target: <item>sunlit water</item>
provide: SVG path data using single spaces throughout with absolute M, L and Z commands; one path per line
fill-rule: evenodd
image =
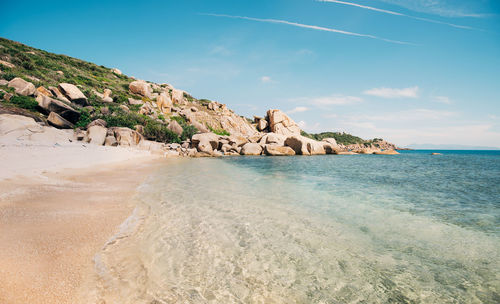
M 447 151 L 441 156 L 430 156 L 430 152 L 407 152 L 397 156 L 376 156 L 372 155 L 297 157 L 238 157 L 218 159 L 195 159 L 173 160 L 162 166 L 140 189 L 138 208 L 122 228 L 122 232 L 113 238 L 96 257 L 98 280 L 97 298 L 112 303 L 500 303 L 500 152 L 467 153 Z

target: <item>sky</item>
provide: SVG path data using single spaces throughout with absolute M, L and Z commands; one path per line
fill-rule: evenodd
M 64 54 L 106 66 L 118 68 L 129 76 L 161 83 L 170 83 L 196 97 L 220 101 L 244 116 L 264 116 L 268 109 L 275 108 L 286 111 L 306 132 L 341 131 L 367 138 L 381 137 L 402 146 L 413 144 L 454 144 L 500 147 L 500 0 L 382 0 L 318 1 L 312 0 L 216 1 L 1 1 L 0 36 L 55 53 Z

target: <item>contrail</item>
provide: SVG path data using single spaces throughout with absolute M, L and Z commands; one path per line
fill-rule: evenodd
M 237 16 L 221 14 L 217 14 L 201 13 L 200 15 L 220 17 L 230 18 L 235 19 L 240 19 L 253 21 L 270 23 L 279 24 L 284 24 L 304 28 L 322 31 L 338 33 L 341 34 L 368 38 L 380 40 L 392 43 L 410 45 L 415 45 L 415 44 L 407 42 L 400 41 L 387 39 L 367 34 L 363 34 L 352 32 L 336 29 L 304 24 L 284 20 L 272 19 L 265 19 L 257 18 L 242 16 Z
M 477 29 L 467 26 L 459 25 L 451 23 L 425 18 L 418 17 L 405 14 L 393 11 L 376 8 L 355 3 L 335 0 L 317 0 L 315 1 L 321 2 L 325 2 L 341 4 L 351 6 L 357 7 L 370 10 L 393 15 L 401 16 L 427 22 L 446 25 L 457 28 L 472 30 L 476 30 Z

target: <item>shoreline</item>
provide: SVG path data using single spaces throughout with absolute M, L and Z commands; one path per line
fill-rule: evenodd
M 94 270 L 93 257 L 118 230 L 120 225 L 129 217 L 135 207 L 133 199 L 137 189 L 152 172 L 160 161 L 158 157 L 145 154 L 135 155 L 131 154 L 117 155 L 105 150 L 109 163 L 105 164 L 105 158 L 86 159 L 88 167 L 81 163 L 67 171 L 67 163 L 38 170 L 28 171 L 24 169 L 13 174 L 0 176 L 0 230 L 9 232 L 0 235 L 0 303 L 78 303 L 78 293 L 80 287 Z M 69 153 L 58 147 L 52 150 L 65 154 Z M 92 154 L 87 157 L 94 157 L 100 153 Z

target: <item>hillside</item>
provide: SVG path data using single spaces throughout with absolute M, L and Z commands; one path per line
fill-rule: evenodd
M 388 145 L 380 139 L 365 140 L 349 134 L 330 132 L 311 134 L 304 133 L 293 120 L 280 110 L 269 110 L 265 118 L 257 117 L 253 120 L 237 115 L 225 105 L 211 100 L 195 98 L 189 94 L 166 83 L 159 84 L 134 78 L 123 74 L 118 69 L 101 66 L 64 55 L 58 55 L 24 45 L 0 37 L 0 113 L 20 114 L 31 117 L 36 121 L 62 129 L 74 129 L 76 140 L 104 145 L 137 145 L 141 142 L 164 150 L 173 149 L 182 155 L 203 156 L 269 154 L 267 155 L 321 154 L 363 149 L 371 152 L 382 149 L 395 149 L 393 144 Z M 253 149 L 243 149 L 245 144 L 258 144 Z M 199 140 L 192 136 L 198 133 L 204 134 Z M 170 145 L 152 145 L 149 141 Z M 281 146 L 278 150 L 265 145 Z

